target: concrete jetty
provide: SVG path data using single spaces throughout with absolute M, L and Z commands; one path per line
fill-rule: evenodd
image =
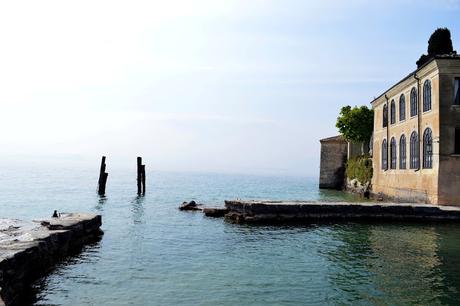
M 62 213 L 59 217 L 42 220 L 30 221 L 25 221 L 10 219 L 0 219 L 0 305 L 17 305 L 28 303 L 27 293 L 32 282 L 42 276 L 60 259 L 77 251 L 86 244 L 97 240 L 102 234 L 100 227 L 102 223 L 100 215 L 81 213 Z
M 423 204 L 405 203 L 385 203 L 381 202 L 371 203 L 329 202 L 297 201 L 248 201 L 234 200 L 232 201 L 225 201 L 225 207 L 228 211 L 225 215 L 226 219 L 241 223 L 272 222 L 294 222 L 338 220 L 417 220 L 444 221 L 451 220 L 460 221 L 460 207 L 452 206 L 443 206 Z

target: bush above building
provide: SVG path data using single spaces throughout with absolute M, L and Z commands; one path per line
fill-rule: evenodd
M 356 107 L 346 106 L 341 109 L 339 117 L 337 119 L 336 126 L 339 130 L 344 139 L 350 142 L 361 143 L 368 143 L 372 135 L 373 129 L 373 116 L 374 114 L 372 109 L 370 109 L 366 106 Z

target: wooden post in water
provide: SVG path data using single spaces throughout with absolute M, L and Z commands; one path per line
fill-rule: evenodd
M 142 157 L 137 157 L 137 191 L 138 195 L 141 195 L 142 187 Z
M 145 165 L 143 165 L 141 166 L 142 182 L 142 194 L 144 195 L 146 190 L 146 186 L 145 184 L 146 180 L 145 175 Z
M 145 165 L 142 164 L 142 157 L 137 157 L 137 185 L 138 195 L 145 194 L 146 189 L 145 182 L 146 181 L 145 176 Z
M 106 162 L 105 164 L 106 156 L 102 156 L 101 164 L 100 169 L 100 173 L 98 183 L 98 194 L 102 196 L 105 195 L 106 186 L 108 175 L 109 174 L 105 172 L 106 168 Z

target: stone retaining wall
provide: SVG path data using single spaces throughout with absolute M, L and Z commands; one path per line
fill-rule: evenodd
M 76 213 L 63 214 L 58 218 L 29 222 L 7 219 L 0 219 L 0 305 L 19 305 L 29 302 L 25 293 L 29 290 L 32 282 L 46 274 L 55 263 L 64 257 L 78 250 L 86 244 L 98 240 L 102 233 L 100 227 L 102 223 L 100 215 Z
M 287 201 L 225 201 L 225 206 L 228 210 L 225 218 L 238 222 L 282 222 L 299 221 L 303 222 L 323 220 L 362 220 L 367 219 L 380 221 L 385 220 L 432 220 L 430 221 L 453 220 L 460 221 L 460 207 L 425 205 L 394 203 L 355 203 L 335 202 L 337 203 L 323 202 Z

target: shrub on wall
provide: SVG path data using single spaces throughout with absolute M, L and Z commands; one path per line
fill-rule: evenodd
M 372 165 L 372 158 L 368 155 L 362 155 L 348 160 L 346 166 L 346 172 L 347 178 L 351 180 L 356 179 L 363 185 L 370 184 L 371 182 L 373 172 Z

